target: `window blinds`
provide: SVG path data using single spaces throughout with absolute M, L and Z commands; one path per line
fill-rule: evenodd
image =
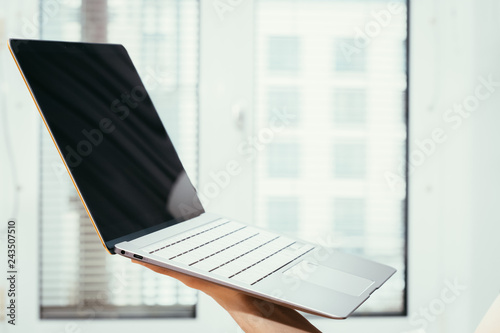
M 181 317 L 194 316 L 197 295 L 195 291 L 174 280 L 144 269 L 121 257 L 109 255 L 102 246 L 69 178 L 48 134 L 43 127 L 41 134 L 41 223 L 40 284 L 41 292 L 40 305 L 42 318 L 85 318 L 102 317 L 106 318 L 127 317 Z M 97 0 L 85 1 L 69 0 L 59 3 L 41 0 L 41 35 L 42 39 L 120 43 L 127 48 L 178 151 L 191 180 L 195 183 L 197 179 L 198 65 L 198 2 L 194 0 L 175 1 L 135 0 L 120 1 L 114 0 Z

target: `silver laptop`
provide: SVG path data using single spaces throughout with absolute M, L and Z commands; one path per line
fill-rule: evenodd
M 314 314 L 332 318 L 346 318 L 358 307 L 395 272 L 394 268 L 355 256 L 231 220 L 205 211 L 143 84 L 125 48 L 121 45 L 60 42 L 10 39 L 9 47 L 92 222 L 104 246 L 109 253 L 137 259 L 219 284 L 268 301 Z

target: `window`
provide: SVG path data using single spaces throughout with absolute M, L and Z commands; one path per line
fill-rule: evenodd
M 293 233 L 298 231 L 299 207 L 299 202 L 297 198 L 291 197 L 285 197 L 281 198 L 270 198 L 268 205 L 268 221 L 270 221 L 269 227 L 273 230 L 286 233 Z
M 333 204 L 334 214 L 333 212 L 334 220 L 334 225 L 335 233 L 346 240 L 346 250 L 349 250 L 358 254 L 362 254 L 363 246 L 363 239 L 365 228 L 365 219 L 366 212 L 364 199 L 360 198 L 335 198 Z
M 254 137 L 269 127 L 273 110 L 285 110 L 297 116 L 256 153 L 253 189 L 256 222 L 276 230 L 292 233 L 314 242 L 320 241 L 323 235 L 333 235 L 339 249 L 362 252 L 367 257 L 397 267 L 398 273 L 360 310 L 366 312 L 401 313 L 405 312 L 405 221 L 406 193 L 393 191 L 383 182 L 385 172 L 405 168 L 407 126 L 405 112 L 407 64 L 404 60 L 407 22 L 405 10 L 391 17 L 391 22 L 365 44 L 359 45 L 359 32 L 376 23 L 370 13 L 387 8 L 389 1 L 256 0 L 254 21 L 245 21 L 245 28 L 255 28 L 255 49 L 245 53 L 243 63 L 255 60 L 255 70 L 241 81 L 254 82 Z M 137 317 L 194 316 L 197 294 L 179 283 L 133 266 L 122 258 L 106 255 L 87 218 L 47 134 L 42 130 L 41 227 L 41 317 L 48 318 L 132 316 Z M 58 8 L 57 15 L 46 15 L 40 25 L 43 39 L 85 40 L 125 43 L 174 142 L 192 180 L 196 182 L 198 163 L 198 56 L 199 2 L 194 0 L 173 1 L 66 0 Z M 217 92 L 231 94 L 227 88 L 232 82 L 214 82 L 213 100 L 229 102 Z M 209 27 L 229 24 L 247 9 L 242 5 L 223 21 L 210 22 Z M 124 281 L 118 293 L 109 288 L 118 281 Z M 209 71 L 204 80 L 210 81 L 215 74 Z M 356 239 L 356 245 L 349 244 L 348 239 Z M 221 61 L 212 55 L 211 61 Z
M 297 72 L 299 69 L 299 39 L 295 36 L 268 36 L 268 43 L 269 54 L 268 59 L 268 68 L 270 71 Z
M 335 70 L 341 72 L 346 71 L 350 71 L 361 72 L 366 70 L 366 65 L 367 59 L 366 52 L 366 48 L 361 48 L 357 46 L 355 39 L 349 38 L 339 38 L 335 40 Z
M 269 177 L 278 178 L 293 178 L 299 176 L 299 147 L 297 143 L 272 143 L 268 150 L 268 171 Z
M 355 125 L 364 124 L 366 120 L 366 91 L 363 89 L 352 89 L 338 88 L 340 89 L 335 89 L 333 98 L 334 102 L 333 113 L 334 117 L 334 125 Z
M 156 317 L 194 317 L 198 293 L 176 281 L 137 267 L 124 258 L 107 254 L 102 245 L 81 203 L 46 130 L 42 128 L 41 151 L 41 205 L 42 209 L 41 226 L 41 287 L 40 312 L 42 318 L 109 318 L 122 317 L 133 318 Z M 198 75 L 198 2 L 194 0 L 179 1 L 169 0 L 165 1 L 69 0 L 59 4 L 57 15 L 43 16 L 41 37 L 45 39 L 120 43 L 126 46 L 180 155 L 187 172 L 195 184 L 197 179 Z M 41 9 L 46 3 L 42 0 Z
M 276 116 L 276 110 L 283 110 L 290 114 L 294 116 L 292 125 L 297 123 L 299 115 L 300 106 L 300 102 L 299 89 L 296 87 L 270 87 L 268 94 L 268 98 L 269 120 Z
M 366 146 L 362 143 L 336 143 L 334 147 L 333 161 L 334 165 L 334 174 L 336 178 L 364 178 L 366 173 Z
M 404 170 L 406 158 L 407 119 L 405 115 L 406 81 L 405 42 L 407 38 L 406 1 L 399 1 L 401 10 L 390 17 L 390 24 L 380 25 L 372 14 L 389 8 L 389 1 L 260 0 L 256 2 L 255 113 L 255 133 L 268 126 L 269 110 L 274 104 L 287 106 L 287 100 L 298 105 L 296 121 L 278 133 L 255 164 L 255 223 L 285 231 L 291 230 L 287 224 L 281 225 L 282 214 L 288 214 L 297 236 L 318 243 L 324 243 L 325 238 L 331 238 L 333 247 L 358 254 L 395 267 L 398 271 L 357 313 L 403 314 L 406 310 L 405 227 L 406 194 L 402 191 L 395 191 L 383 179 L 387 170 Z M 285 94 L 284 86 L 293 87 L 293 98 L 290 87 Z M 292 200 L 297 208 L 292 208 Z

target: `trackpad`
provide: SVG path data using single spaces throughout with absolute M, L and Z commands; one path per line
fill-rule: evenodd
M 306 282 L 318 285 L 319 286 L 358 297 L 372 285 L 374 281 L 367 279 L 342 271 L 305 260 L 301 261 L 282 273 L 294 277 Z

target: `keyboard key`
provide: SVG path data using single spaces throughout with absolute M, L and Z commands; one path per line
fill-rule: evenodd
M 288 247 L 284 250 L 278 252 L 265 259 L 249 268 L 235 275 L 232 279 L 241 282 L 249 284 L 255 283 L 255 282 L 277 270 L 281 267 L 285 265 L 304 254 L 313 249 L 314 247 L 310 245 L 302 246 L 297 250 L 293 249 L 295 248 Z
M 163 246 L 158 243 L 146 247 L 156 255 L 190 266 L 244 283 L 251 284 L 261 279 L 314 247 L 294 241 L 288 238 L 230 221 L 219 219 L 208 225 L 202 226 L 168 239 L 164 241 Z
M 220 218 L 212 222 L 185 232 L 174 236 L 164 240 L 154 243 L 143 248 L 142 249 L 147 252 L 153 252 L 158 250 L 163 247 L 170 246 L 175 243 L 179 242 L 188 237 L 191 237 L 195 235 L 204 233 L 209 230 L 217 228 L 229 223 L 229 220 Z M 235 224 L 235 222 L 230 222 Z

